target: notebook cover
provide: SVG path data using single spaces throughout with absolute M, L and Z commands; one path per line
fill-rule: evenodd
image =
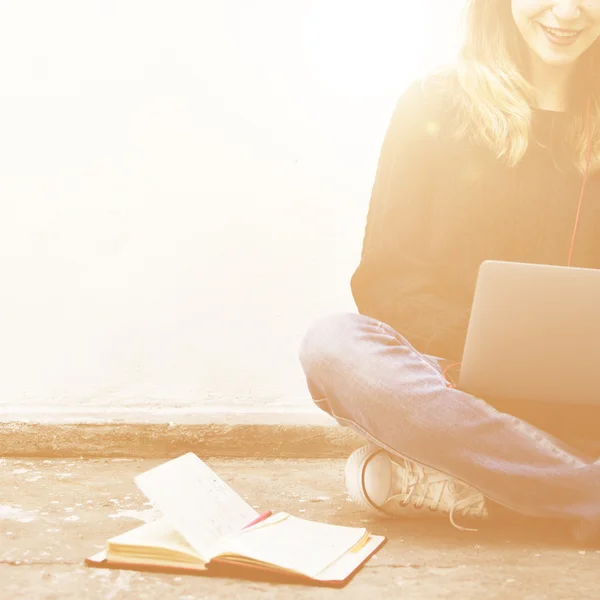
M 222 577 L 243 580 L 304 585 L 323 587 L 343 587 L 349 583 L 360 569 L 387 540 L 382 536 L 370 536 L 369 540 L 365 547 L 354 557 L 349 553 L 340 558 L 328 571 L 332 571 L 337 564 L 351 560 L 353 570 L 344 580 L 323 581 L 292 573 L 281 573 L 268 568 L 256 565 L 240 565 L 214 559 L 208 566 L 160 566 L 148 564 L 134 564 L 108 560 L 105 550 L 85 559 L 85 564 L 90 567 L 185 575 L 194 575 L 210 577 Z

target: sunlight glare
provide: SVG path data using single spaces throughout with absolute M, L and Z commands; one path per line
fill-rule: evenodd
M 305 42 L 309 60 L 321 84 L 340 94 L 376 96 L 396 91 L 405 86 L 415 77 L 434 66 L 449 61 L 456 49 L 458 23 L 462 2 L 443 0 L 431 0 L 427 3 L 398 0 L 373 0 L 368 3 L 333 0 L 314 4 L 308 19 Z

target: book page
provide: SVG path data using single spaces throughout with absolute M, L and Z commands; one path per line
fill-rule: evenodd
M 314 578 L 320 581 L 340 582 L 345 580 L 364 563 L 385 543 L 386 539 L 384 536 L 376 536 L 370 535 L 364 542 L 364 544 L 361 543 L 355 548 L 341 557 L 329 567 L 322 571 Z
M 112 559 L 119 555 L 145 555 L 152 554 L 157 557 L 161 556 L 168 558 L 172 553 L 186 555 L 187 559 L 196 562 L 202 561 L 198 555 L 186 541 L 170 524 L 164 517 L 153 522 L 147 523 L 109 539 L 107 543 L 108 554 Z
M 260 523 L 218 543 L 213 552 L 213 557 L 221 557 L 228 554 L 237 554 L 258 561 L 274 565 L 315 578 L 343 555 L 357 545 L 367 534 L 367 530 L 363 528 L 345 527 L 310 521 L 294 517 L 284 513 L 279 513 Z
M 223 481 L 202 461 L 194 453 L 188 453 L 135 477 L 136 484 L 154 506 L 161 511 L 166 520 L 179 532 L 196 552 L 207 562 L 210 549 L 220 538 L 239 531 L 258 516 L 257 512 L 251 507 L 231 488 Z

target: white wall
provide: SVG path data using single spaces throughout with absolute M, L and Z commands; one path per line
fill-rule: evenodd
M 368 200 L 381 139 L 398 94 L 422 68 L 440 62 L 451 46 L 456 2 L 285 0 L 201 0 L 152 2 L 147 0 L 10 0 L 0 5 L 0 234 L 0 404 L 11 408 L 35 405 L 187 406 L 220 401 L 237 403 L 308 402 L 296 356 L 298 343 L 310 322 L 321 314 L 353 308 L 348 281 L 358 261 Z

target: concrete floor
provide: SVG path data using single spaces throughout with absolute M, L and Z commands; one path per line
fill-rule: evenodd
M 538 525 L 526 531 L 521 524 L 489 526 L 474 534 L 453 529 L 445 517 L 441 520 L 393 521 L 368 518 L 348 502 L 343 489 L 342 460 L 207 460 L 208 464 L 256 509 L 277 509 L 308 518 L 342 524 L 367 526 L 375 533 L 388 535 L 389 541 L 344 590 L 339 590 L 237 580 L 92 569 L 83 565 L 83 559 L 101 549 L 106 539 L 156 515 L 134 486 L 133 476 L 163 461 L 157 460 L 99 459 L 0 459 L 2 486 L 0 493 L 0 598 L 15 600 L 47 599 L 106 600 L 134 599 L 189 600 L 201 598 L 304 598 L 309 599 L 394 597 L 421 599 L 448 598 L 465 600 L 510 598 L 559 600 L 600 597 L 600 552 L 573 546 L 555 536 L 552 527 Z

